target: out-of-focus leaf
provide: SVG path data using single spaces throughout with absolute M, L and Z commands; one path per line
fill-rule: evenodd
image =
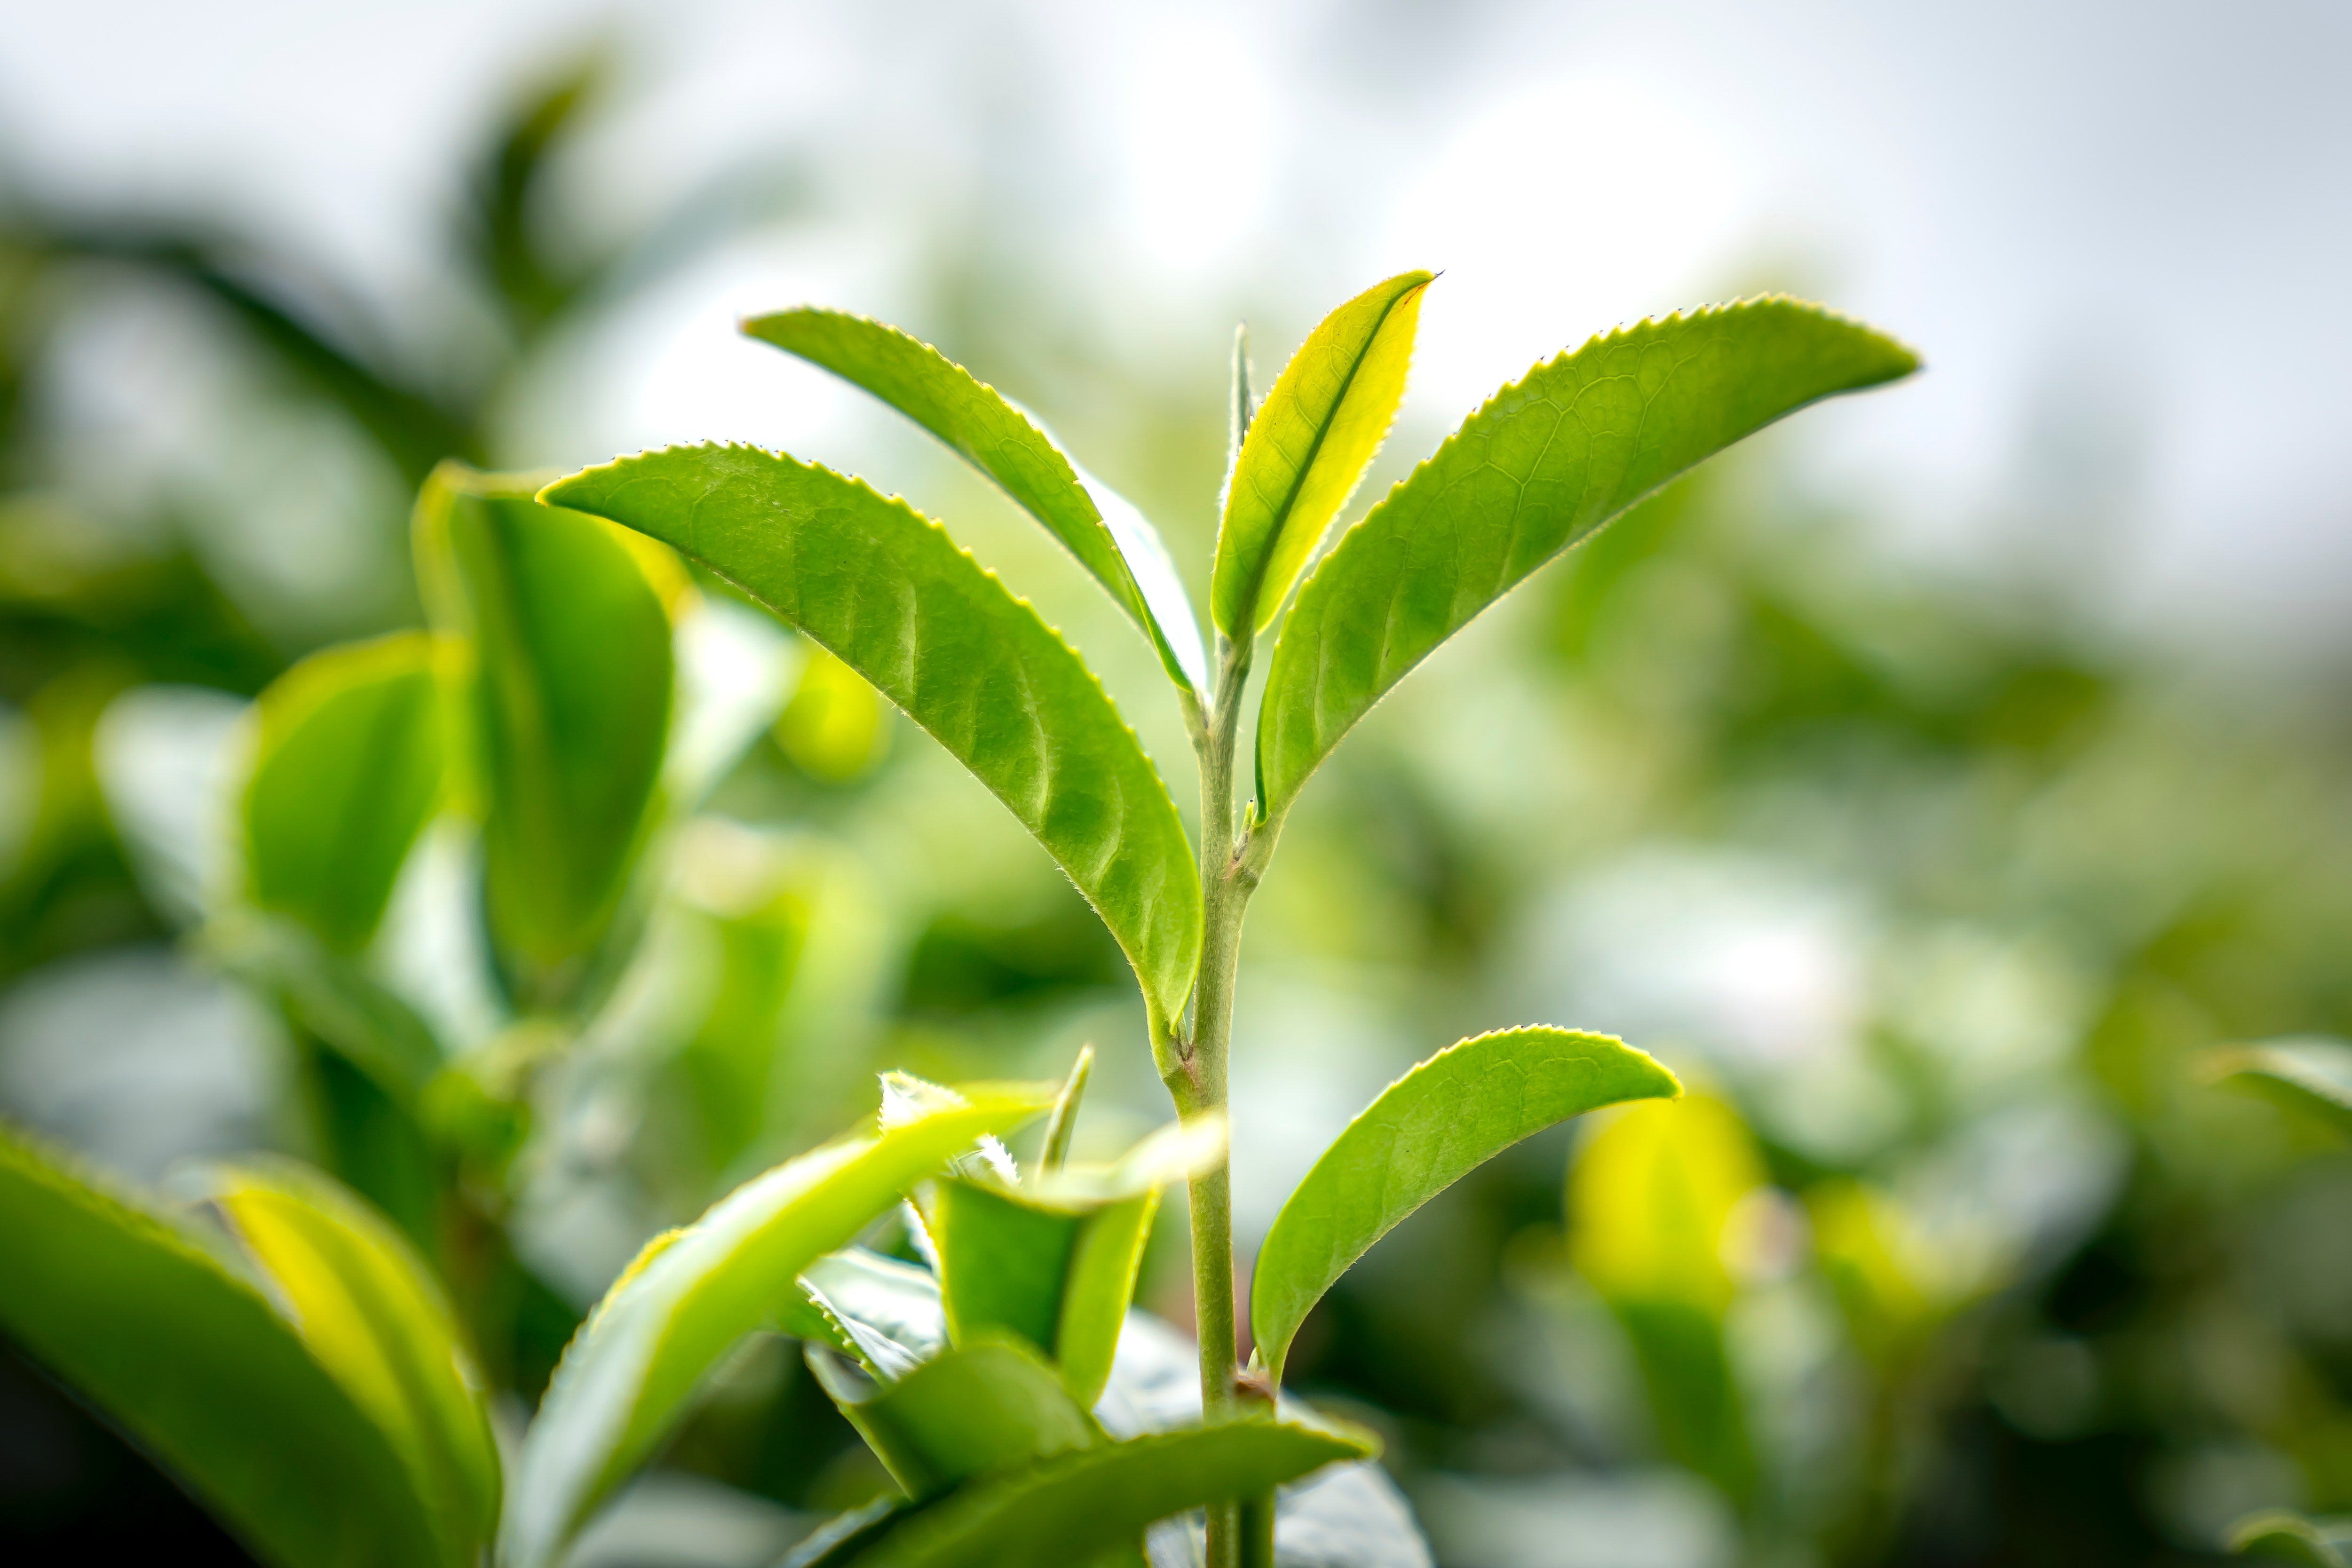
M 867 1373 L 883 1382 L 893 1381 L 940 1352 L 948 1340 L 938 1280 L 929 1270 L 857 1247 L 849 1247 L 818 1259 L 799 1279 L 803 1300 L 789 1303 L 779 1325 L 801 1339 L 827 1343 L 857 1360 Z
M 1078 471 L 1033 420 L 935 349 L 896 329 L 846 312 L 804 308 L 747 320 L 742 331 L 831 371 L 898 409 L 984 473 L 1060 541 L 1147 634 L 1171 679 L 1190 690 L 1205 689 L 1207 675 L 1197 623 L 1165 544 L 1139 512 Z
M 1058 1171 L 1066 1163 L 1076 1125 L 1077 1114 L 1091 1071 L 1095 1053 L 1091 1043 L 1082 1046 L 1052 1110 L 1041 1145 L 1038 1164 L 1042 1173 Z
M 1198 879 L 1176 807 L 1156 772 L 1078 655 L 938 527 L 906 506 L 823 468 L 747 447 L 666 448 L 587 470 L 548 487 L 547 499 L 642 530 L 730 580 L 856 669 L 970 768 L 1043 843 L 1113 931 L 1160 1019 L 1178 1016 L 1197 969 L 1202 927 Z
M 1680 314 L 1617 331 L 1544 363 L 1498 393 L 1343 537 L 1302 586 L 1273 653 L 1258 724 L 1257 774 L 1262 816 L 1278 819 L 1310 774 L 1351 727 L 1412 668 L 1521 579 L 1689 468 L 1783 416 L 1824 397 L 1898 379 L 1917 367 L 1916 355 L 1890 339 L 1821 309 L 1777 296 Z
M 2228 1551 L 2236 1555 L 2266 1558 L 2306 1568 L 2352 1568 L 2352 1520 L 2315 1521 L 2283 1510 L 2254 1514 L 2234 1523 L 2228 1534 Z
M 1251 637 L 1270 625 L 1323 533 L 1354 490 L 1389 429 L 1402 395 L 1421 300 L 1433 275 L 1413 270 L 1386 280 L 1336 309 L 1308 336 L 1253 416 L 1242 413 L 1248 395 L 1236 340 L 1235 426 L 1246 426 L 1224 500 L 1211 592 L 1213 619 L 1220 631 L 1235 639 Z
M 1024 1343 L 996 1335 L 947 1349 L 891 1384 L 874 1384 L 820 1347 L 812 1347 L 808 1361 L 827 1391 L 910 1499 L 934 1498 L 972 1477 L 1011 1471 L 1045 1458 L 1092 1446 L 1102 1438 L 1099 1430 L 1047 1365 Z
M 1251 1319 L 1259 1353 L 1277 1383 L 1291 1340 L 1317 1300 L 1374 1242 L 1439 1192 L 1509 1146 L 1568 1118 L 1629 1100 L 1676 1097 L 1681 1088 L 1675 1076 L 1647 1055 L 1612 1037 L 1545 1026 L 1492 1032 L 1460 1042 L 1421 1063 L 1381 1093 L 1335 1140 L 1286 1202 L 1260 1249 L 1253 1277 Z
M 1090 1215 L 1076 1236 L 1067 1267 L 1056 1328 L 1055 1355 L 1064 1383 L 1078 1404 L 1089 1408 L 1100 1398 L 1108 1382 L 1160 1198 L 1157 1187 L 1138 1195 L 1113 1203 Z
M 486 908 L 492 942 L 519 1000 L 542 1007 L 572 999 L 618 912 L 654 816 L 673 701 L 673 637 L 665 599 L 684 584 L 674 564 L 602 521 L 534 502 L 536 482 L 477 473 L 451 463 L 437 470 L 422 492 L 415 517 L 419 569 L 437 619 L 467 639 L 473 651 L 470 707 L 484 813 Z
M 533 195 L 540 189 L 550 154 L 577 121 L 604 79 L 605 60 L 598 54 L 572 63 L 522 102 L 503 127 L 478 179 L 472 238 L 478 264 L 525 339 L 565 310 L 583 284 L 583 269 L 563 268 L 551 262 L 534 230 Z
M 788 759 L 803 772 L 825 784 L 845 784 L 872 771 L 887 752 L 891 718 L 883 698 L 859 674 L 821 647 L 804 663 L 797 687 L 773 726 L 777 742 Z
M 1880 1368 L 1890 1368 L 1916 1346 L 1937 1316 L 1938 1302 L 1925 1287 L 1897 1246 L 1907 1231 L 1903 1213 L 1889 1195 L 1846 1178 L 1818 1183 L 1804 1194 L 1816 1257 L 1840 1303 L 1857 1348 Z
M 652 1242 L 604 1298 L 566 1352 L 523 1447 L 500 1531 L 500 1558 L 510 1568 L 546 1568 L 598 1502 L 646 1457 L 678 1419 L 705 1374 L 746 1334 L 771 1324 L 791 1298 L 796 1278 L 824 1254 L 839 1249 L 919 1181 L 981 1136 L 1008 1131 L 1051 1104 L 1050 1087 L 982 1086 L 954 1105 L 870 1135 L 853 1136 L 785 1163 L 743 1185 L 688 1228 Z
M 2337 1041 L 2319 1038 L 2294 1038 L 2248 1046 L 2222 1047 L 2206 1053 L 2204 1066 L 2209 1078 L 2246 1087 L 2320 1121 L 2342 1134 L 2352 1137 L 2352 1047 Z
M 260 1291 L 176 1225 L 79 1179 L 0 1125 L 0 1247 L 8 1258 L 10 1286 L 0 1293 L 0 1321 L 13 1338 L 146 1447 L 264 1558 L 282 1568 L 404 1568 L 446 1563 L 429 1510 L 391 1442 Z
M 495 1530 L 500 1487 L 499 1463 L 478 1376 L 445 1298 L 410 1247 L 378 1215 L 329 1182 L 286 1162 L 215 1167 L 207 1189 L 280 1297 L 305 1345 L 393 1442 L 433 1519 L 446 1563 L 478 1563 Z
M 295 666 L 259 698 L 257 742 L 242 806 L 249 890 L 256 904 L 299 920 L 333 951 L 353 952 L 373 936 L 404 860 L 441 795 L 445 738 L 431 637 L 404 634 L 321 652 Z
M 876 1543 L 848 1560 L 861 1568 L 1066 1568 L 1116 1551 L 1131 1551 L 1150 1523 L 1190 1510 L 1265 1491 L 1335 1462 L 1364 1458 L 1377 1451 L 1377 1441 L 1360 1429 L 1256 1418 L 1116 1441 L 1044 1461 L 1008 1476 L 971 1482 L 929 1508 L 906 1515 Z

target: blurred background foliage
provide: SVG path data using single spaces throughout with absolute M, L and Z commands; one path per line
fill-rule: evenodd
M 1291 1381 L 1378 1428 L 1445 1563 L 1462 1565 L 2191 1563 L 2254 1507 L 2352 1510 L 2352 1155 L 2285 1107 L 2200 1085 L 2192 1056 L 2218 1041 L 2352 1030 L 2352 671 L 2323 653 L 2284 675 L 2108 613 L 2095 552 L 2023 549 L 1967 572 L 1927 572 L 1884 550 L 1770 439 L 1659 497 L 1508 602 L 1373 716 L 1295 820 L 1249 929 L 1236 1039 L 1236 1201 L 1244 1249 L 1345 1115 L 1415 1057 L 1475 1030 L 1534 1019 L 1615 1032 L 1664 1058 L 1702 1092 L 1535 1140 L 1452 1191 L 1348 1276 L 1299 1337 Z M 615 806 L 614 847 L 648 868 L 538 971 L 473 975 L 399 912 L 467 849 L 482 801 L 457 799 L 402 869 L 386 932 L 359 958 L 445 1051 L 543 1065 L 524 1128 L 491 1085 L 443 1071 L 404 1106 L 326 1039 L 298 992 L 195 917 L 229 833 L 249 700 L 315 649 L 418 625 L 436 589 L 411 569 L 409 502 L 442 458 L 524 468 L 595 459 L 545 388 L 578 374 L 580 336 L 742 236 L 789 231 L 822 206 L 807 148 L 753 158 L 615 234 L 576 211 L 611 65 L 599 55 L 520 95 L 475 161 L 442 289 L 393 315 L 229 222 L 8 195 L 0 226 L 0 1108 L 141 1177 L 194 1153 L 283 1147 L 335 1168 L 437 1250 L 501 1385 L 529 1402 L 583 1308 L 646 1236 L 858 1112 L 883 1067 L 939 1078 L 1056 1076 L 1085 1040 L 1103 1051 L 1081 1147 L 1110 1152 L 1165 1115 L 1117 949 L 1002 811 L 835 661 L 768 632 L 714 584 L 669 586 L 681 682 L 670 764 L 718 707 L 749 737 L 690 790 L 671 772 Z M 949 216 L 919 253 L 906 323 L 1051 417 L 1202 563 L 1224 454 L 1221 343 L 1161 353 L 1091 334 L 1035 256 Z M 878 1479 L 796 1360 L 768 1345 L 737 1363 L 657 1474 L 583 1548 L 591 1563 L 761 1563 L 803 1515 L 868 1496 Z M 124 1548 L 236 1562 L 235 1545 L 14 1352 L 0 1366 L 0 1528 L 44 1561 Z M 1190 763 L 1140 643 L 1001 501 L 908 437 L 859 434 L 877 481 L 934 511 L 1087 649 L 1185 801 Z M 132 464 L 83 408 L 91 342 L 165 342 L 203 387 L 203 419 Z M 1987 520 L 2009 538 L 2100 535 L 2115 489 L 2095 471 L 2032 517 Z M 1179 1205 L 1162 1212 L 1145 1300 L 1186 1318 Z M 1445 425 L 1402 429 L 1362 505 Z M 766 437 L 823 458 L 785 419 Z

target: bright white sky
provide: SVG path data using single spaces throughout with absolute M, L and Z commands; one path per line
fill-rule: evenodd
M 1259 322 L 1264 373 L 1322 306 L 1403 265 L 1446 268 L 1428 304 L 1409 413 L 1433 434 L 1533 359 L 1622 319 L 1785 276 L 1923 347 L 1932 374 L 1915 386 L 1819 416 L 1800 450 L 1808 481 L 1944 545 L 2063 515 L 2068 496 L 2109 496 L 2141 531 L 2113 565 L 2119 597 L 2244 632 L 2326 628 L 2352 599 L 2352 326 L 2340 304 L 2352 235 L 2352 8 L 2326 0 L 1739 4 L 1304 3 L 1116 6 L 1009 0 L 823 6 L 725 0 L 584 5 L 554 0 L 422 0 L 375 8 L 248 0 L 188 5 L 0 0 L 0 163 L 50 195 L 235 213 L 391 297 L 428 285 L 452 172 L 514 80 L 598 25 L 629 46 L 635 105 L 607 136 L 614 203 L 637 204 L 758 146 L 791 145 L 815 161 L 830 216 L 821 232 L 723 258 L 646 302 L 606 351 L 615 389 L 588 424 L 616 447 L 687 435 L 778 437 L 774 362 L 721 330 L 735 310 L 811 297 L 892 310 L 924 234 L 980 219 L 1040 229 L 1080 322 L 1121 347 L 1162 352 L 1180 335 L 1216 344 L 1237 313 Z M 2107 454 L 2125 479 L 2068 480 L 2066 453 Z

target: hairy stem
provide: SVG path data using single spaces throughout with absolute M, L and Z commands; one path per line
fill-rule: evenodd
M 1162 1069 L 1181 1116 L 1187 1120 L 1225 1111 L 1234 988 L 1243 914 L 1258 876 L 1236 842 L 1234 777 L 1241 700 L 1252 653 L 1248 640 L 1234 643 L 1219 637 L 1216 687 L 1199 735 L 1201 815 L 1199 855 L 1204 912 L 1202 959 L 1193 997 L 1190 1036 Z M 1224 1163 L 1190 1183 L 1195 1307 L 1204 1419 L 1213 1422 L 1232 1416 L 1236 1405 L 1236 1336 L 1229 1168 Z M 1231 1507 L 1210 1510 L 1209 1568 L 1233 1568 L 1238 1562 L 1237 1512 Z

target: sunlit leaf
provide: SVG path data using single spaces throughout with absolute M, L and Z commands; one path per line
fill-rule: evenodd
M 1260 1249 L 1252 1281 L 1251 1321 L 1260 1356 L 1277 1382 L 1293 1337 L 1316 1301 L 1374 1242 L 1438 1193 L 1507 1147 L 1564 1120 L 1623 1100 L 1677 1096 L 1678 1080 L 1649 1056 L 1608 1037 L 1543 1027 L 1496 1031 L 1460 1042 L 1421 1063 L 1382 1092 L 1335 1139 L 1284 1205 Z
M 484 814 L 485 905 L 492 942 L 518 998 L 533 1006 L 572 999 L 618 912 L 653 818 L 674 697 L 674 647 L 666 596 L 683 585 L 674 561 L 666 564 L 640 541 L 597 520 L 535 503 L 533 481 L 476 473 L 453 463 L 437 469 L 420 497 L 415 522 L 419 568 L 437 619 L 472 648 L 469 710 Z
M 2299 1038 L 2220 1048 L 2207 1053 L 2204 1067 L 2210 1079 L 2240 1084 L 2336 1130 L 2352 1137 L 2352 1046 L 2323 1038 Z
M 332 950 L 354 952 L 375 933 L 399 871 L 440 796 L 445 747 L 432 638 L 405 634 L 327 650 L 298 664 L 261 695 L 254 763 L 242 803 L 248 887 L 255 903 L 299 921 Z
M 495 1531 L 500 1488 L 499 1462 L 484 1401 L 485 1390 L 446 1300 L 417 1256 L 384 1219 L 326 1179 L 286 1162 L 217 1167 L 210 1173 L 206 1189 L 283 1301 L 306 1346 L 393 1442 L 433 1517 L 446 1562 L 468 1564 L 478 1560 Z
M 1135 1544 L 1150 1522 L 1196 1508 L 1265 1491 L 1335 1462 L 1360 1458 L 1377 1451 L 1377 1441 L 1357 1428 L 1258 1419 L 1184 1429 L 1113 1442 L 1045 1460 L 1008 1476 L 969 1483 L 929 1508 L 907 1514 L 862 1552 L 829 1562 L 854 1563 L 859 1568 L 1066 1568 Z
M 938 1279 L 927 1269 L 858 1247 L 849 1247 L 818 1259 L 799 1279 L 802 1300 L 789 1303 L 779 1322 L 783 1331 L 804 1340 L 828 1344 L 858 1361 L 866 1373 L 885 1382 L 893 1381 L 940 1352 L 948 1340 Z
M 877 766 L 887 751 L 891 721 L 887 705 L 871 685 L 833 655 L 818 647 L 804 663 L 792 698 L 776 719 L 773 734 L 787 758 L 803 772 L 825 784 L 842 784 L 859 778 Z
M 1192 690 L 1204 689 L 1208 680 L 1198 626 L 1179 575 L 1160 536 L 1133 507 L 1076 468 L 1034 421 L 935 349 L 896 329 L 846 312 L 806 308 L 746 320 L 742 331 L 824 367 L 891 405 L 970 461 L 1053 533 L 1146 632 L 1171 679 Z
M 1414 270 L 1386 280 L 1338 308 L 1313 331 L 1254 414 L 1248 412 L 1243 340 L 1236 341 L 1234 424 L 1246 428 L 1226 490 L 1210 597 L 1214 625 L 1228 637 L 1245 639 L 1271 624 L 1315 547 L 1360 481 L 1390 426 L 1402 395 L 1421 300 L 1433 275 Z
M 727 578 L 842 658 L 945 745 L 1036 836 L 1108 924 L 1162 1019 L 1180 1012 L 1197 966 L 1202 928 L 1198 878 L 1172 799 L 1108 699 L 1075 651 L 936 526 L 903 504 L 822 468 L 748 447 L 665 448 L 588 470 L 548 487 L 549 500 L 643 530 Z
M 1273 652 L 1258 726 L 1257 780 L 1263 816 L 1279 818 L 1312 771 L 1384 694 L 1437 647 L 1538 567 L 1704 458 L 1790 412 L 1824 397 L 1897 379 L 1917 367 L 1911 352 L 1864 327 L 1812 306 L 1777 297 L 1712 308 L 1619 330 L 1544 363 L 1497 394 L 1342 538 L 1303 584 Z
M 745 1335 L 772 1323 L 793 1297 L 795 1279 L 817 1259 L 845 1246 L 905 1192 L 982 1135 L 1007 1131 L 1051 1105 L 1051 1087 L 992 1086 L 969 1090 L 966 1100 L 873 1134 L 850 1137 L 783 1164 L 744 1184 L 688 1228 L 653 1242 L 609 1292 L 567 1350 L 523 1447 L 501 1527 L 500 1557 L 509 1568 L 546 1568 L 594 1506 L 646 1458 L 681 1416 L 704 1376 Z
M 9 1287 L 0 1290 L 0 1320 L 12 1338 L 158 1458 L 262 1557 L 282 1568 L 460 1568 L 437 1542 L 432 1515 L 388 1436 L 319 1361 L 265 1295 L 173 1222 L 84 1182 L 0 1125 L 0 1250 L 8 1258 Z
M 2352 1520 L 2315 1521 L 2285 1511 L 2269 1511 L 2250 1516 L 2234 1523 L 2228 1534 L 2228 1548 L 2231 1554 L 2268 1559 L 2305 1568 L 2352 1568 Z
M 1042 1458 L 1091 1446 L 1102 1439 L 1100 1430 L 1066 1389 L 1056 1373 L 1024 1342 L 1002 1336 L 986 1336 L 944 1351 L 891 1383 L 876 1383 L 821 1348 L 813 1348 L 808 1362 L 831 1396 L 910 1499 L 934 1498 L 972 1477 L 1013 1470 Z

